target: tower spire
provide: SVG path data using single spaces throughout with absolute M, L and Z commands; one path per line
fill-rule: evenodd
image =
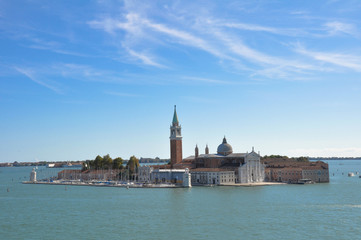
M 195 152 L 195 157 L 196 159 L 199 155 L 199 151 L 198 146 L 196 143 Z
M 176 110 L 176 105 L 174 105 L 174 112 L 172 124 L 174 126 L 178 126 L 179 124 L 179 123 Z

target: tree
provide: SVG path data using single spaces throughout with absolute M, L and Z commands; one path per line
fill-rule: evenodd
M 94 163 L 94 168 L 98 170 L 98 169 L 102 169 L 104 164 L 103 162 L 104 162 L 102 157 L 99 155 L 95 158 Z
M 104 169 L 108 169 L 112 168 L 113 162 L 112 158 L 109 156 L 109 154 L 108 154 L 104 156 L 103 157 L 103 167 Z
M 309 161 L 308 157 L 300 157 L 296 159 L 298 162 L 309 162 Z
M 112 168 L 115 169 L 123 169 L 123 159 L 119 157 L 118 157 L 114 159 L 113 158 L 113 163 Z
M 137 159 L 134 155 L 132 156 L 131 156 L 126 166 L 126 167 L 129 171 L 129 175 L 131 176 L 134 181 L 135 179 L 135 175 L 137 172 L 139 165 L 139 159 Z

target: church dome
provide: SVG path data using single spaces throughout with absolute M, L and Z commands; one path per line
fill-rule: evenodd
M 217 149 L 217 153 L 225 156 L 229 154 L 233 153 L 233 150 L 231 145 L 227 143 L 227 141 L 225 137 L 224 138 L 222 144 L 219 145 Z

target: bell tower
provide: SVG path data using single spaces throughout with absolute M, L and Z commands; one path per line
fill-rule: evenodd
M 172 124 L 170 127 L 170 159 L 171 167 L 172 169 L 174 164 L 182 162 L 182 144 L 181 127 L 179 123 L 176 111 L 176 106 L 174 106 L 174 112 Z

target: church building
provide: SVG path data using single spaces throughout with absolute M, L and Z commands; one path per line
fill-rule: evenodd
M 172 123 L 170 127 L 170 164 L 162 166 L 162 165 L 152 167 L 151 173 L 147 168 L 147 178 L 151 182 L 159 182 L 160 178 L 164 182 L 180 182 L 180 177 L 173 175 L 181 169 L 186 169 L 190 171 L 192 185 L 229 185 L 237 183 L 250 183 L 263 182 L 265 177 L 265 169 L 263 165 L 260 161 L 260 155 L 255 152 L 253 148 L 251 153 L 233 153 L 233 149 L 224 136 L 222 143 L 217 147 L 217 153 L 210 154 L 208 145 L 206 145 L 205 152 L 204 154 L 199 154 L 198 146 L 196 145 L 194 156 L 190 156 L 184 159 L 182 157 L 182 143 L 181 126 L 179 123 L 175 105 Z M 163 172 L 162 179 L 158 176 L 162 171 Z M 146 170 L 141 167 L 140 169 Z

